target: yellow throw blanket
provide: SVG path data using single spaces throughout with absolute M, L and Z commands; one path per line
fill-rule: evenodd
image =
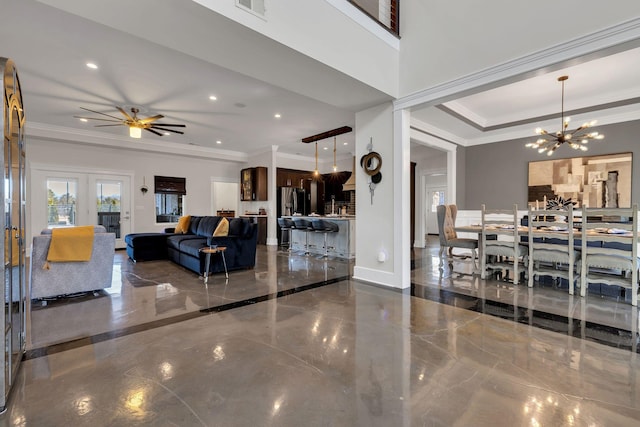
M 62 228 L 53 228 L 47 257 L 47 261 L 43 267 L 45 269 L 49 269 L 49 262 L 89 261 L 91 259 L 94 236 L 94 226 L 78 226 L 80 227 Z

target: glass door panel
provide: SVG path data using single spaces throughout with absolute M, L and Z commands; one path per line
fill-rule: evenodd
M 47 222 L 48 228 L 71 226 L 77 225 L 77 209 L 78 183 L 77 179 L 67 178 L 48 178 L 47 182 Z
M 121 216 L 121 183 L 117 181 L 110 182 L 108 181 L 98 181 L 96 184 L 96 194 L 97 224 L 102 225 L 106 228 L 107 232 L 115 233 L 117 239 L 121 238 L 120 220 Z
M 130 184 L 131 180 L 129 176 L 123 175 L 106 175 L 89 174 L 88 177 L 89 200 L 94 200 L 95 202 L 89 204 L 90 223 L 92 223 L 105 226 L 106 231 L 116 235 L 116 248 L 126 248 L 124 237 L 131 232 Z
M 9 253 L 10 264 L 5 267 L 11 271 L 11 288 L 6 291 L 7 302 L 11 307 L 11 365 L 12 371 L 11 382 L 20 362 L 21 353 L 23 346 L 23 299 L 21 282 L 24 278 L 22 267 L 25 259 L 22 253 L 23 238 L 21 221 L 21 202 L 22 172 L 21 168 L 23 160 L 21 156 L 20 138 L 11 138 L 9 153 L 10 173 L 9 193 L 11 201 L 9 214 L 11 242 L 7 246 Z M 21 129 L 17 125 L 19 121 L 17 112 L 14 112 L 13 126 L 15 135 L 20 135 Z

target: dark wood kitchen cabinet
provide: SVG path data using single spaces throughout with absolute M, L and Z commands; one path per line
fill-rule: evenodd
M 241 170 L 241 192 L 240 196 L 241 201 L 268 201 L 267 176 L 267 167 L 254 167 L 252 168 L 248 168 Z

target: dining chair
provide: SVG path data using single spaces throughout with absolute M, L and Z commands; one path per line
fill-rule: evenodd
M 624 289 L 630 289 L 632 293 L 632 305 L 637 307 L 638 293 L 638 271 L 639 265 L 637 256 L 638 232 L 638 208 L 637 204 L 630 208 L 582 208 L 581 256 L 580 271 L 580 293 L 584 298 L 590 283 L 595 283 L 618 286 Z
M 483 203 L 481 210 L 481 253 L 481 278 L 486 278 L 487 270 L 504 270 L 513 272 L 513 283 L 518 284 L 521 272 L 525 272 L 524 265 L 528 252 L 528 246 L 520 243 L 517 212 L 517 205 L 513 204 L 513 210 L 494 209 L 489 211 Z M 492 239 L 493 235 L 498 238 Z
M 440 260 L 439 267 L 443 268 L 443 255 L 447 249 L 448 253 L 447 259 L 450 263 L 449 257 L 453 257 L 453 248 L 460 248 L 472 250 L 472 258 L 474 265 L 474 270 L 477 269 L 476 261 L 478 245 L 478 240 L 469 238 L 458 238 L 455 228 L 455 224 L 457 213 L 457 207 L 454 203 L 449 205 L 439 205 L 436 207 L 437 213 L 437 219 L 440 243 L 440 247 L 439 256 Z
M 557 279 L 564 279 L 568 281 L 569 294 L 573 295 L 577 277 L 575 268 L 576 260 L 580 260 L 580 252 L 574 247 L 574 217 L 573 206 L 568 209 L 556 210 L 542 210 L 528 209 L 528 286 L 533 287 L 535 277 L 547 276 Z

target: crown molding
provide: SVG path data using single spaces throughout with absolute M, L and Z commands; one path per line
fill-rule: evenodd
M 548 48 L 510 61 L 505 62 L 453 80 L 439 84 L 398 99 L 393 102 L 394 110 L 408 109 L 419 106 L 427 106 L 448 101 L 464 93 L 471 93 L 481 87 L 489 87 L 500 82 L 515 80 L 529 72 L 558 64 L 568 60 L 588 55 L 628 43 L 640 41 L 640 17 L 628 21 Z
M 410 123 L 411 133 L 411 138 L 414 139 L 419 135 L 413 131 L 436 138 L 446 144 L 452 144 L 466 146 L 467 144 L 467 140 L 437 127 L 419 120 L 412 118 Z M 419 138 L 417 139 L 421 141 L 423 139 Z
M 237 151 L 214 149 L 200 146 L 169 141 L 159 141 L 143 139 L 135 139 L 88 130 L 77 129 L 34 122 L 28 122 L 25 128 L 27 138 L 31 137 L 46 140 L 51 140 L 60 142 L 82 144 L 125 150 L 171 154 L 213 160 L 221 160 L 241 163 L 246 162 L 248 158 L 247 154 Z

